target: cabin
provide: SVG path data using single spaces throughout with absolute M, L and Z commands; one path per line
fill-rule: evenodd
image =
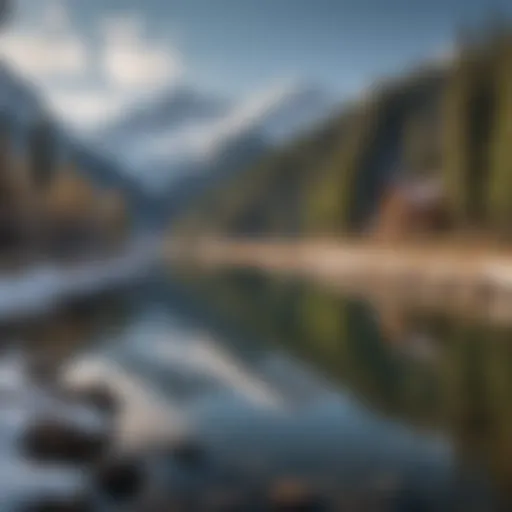
M 374 222 L 371 229 L 371 234 L 375 239 L 394 241 L 414 237 L 435 234 L 445 231 L 448 227 L 448 216 L 444 199 L 443 187 L 440 178 L 431 177 L 417 177 L 405 179 L 390 184 L 384 193 Z

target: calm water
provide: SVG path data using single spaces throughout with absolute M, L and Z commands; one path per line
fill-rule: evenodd
M 47 361 L 46 372 L 58 371 L 69 380 L 106 380 L 124 396 L 126 404 L 120 436 L 125 443 L 144 443 L 145 439 L 187 431 L 200 436 L 214 458 L 243 468 L 247 475 L 264 481 L 298 476 L 335 498 L 338 505 L 351 504 L 350 510 L 453 510 L 507 509 L 512 472 L 512 332 L 459 319 L 408 314 L 355 302 L 300 283 L 266 278 L 249 272 L 201 275 L 177 273 L 168 276 L 156 275 L 123 292 L 101 296 L 91 303 L 76 303 L 50 317 L 44 316 L 28 324 L 6 326 L 4 337 L 22 336 L 27 350 Z

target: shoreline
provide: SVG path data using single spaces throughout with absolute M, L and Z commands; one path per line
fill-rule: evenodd
M 165 250 L 165 257 L 170 264 L 191 265 L 210 270 L 232 268 L 261 270 L 266 273 L 305 279 L 339 291 L 345 294 L 364 298 L 377 303 L 414 309 L 431 309 L 474 316 L 499 323 L 512 324 L 512 251 L 502 248 L 452 243 L 402 243 L 393 245 L 369 241 L 308 240 L 298 241 L 211 239 L 202 238 L 193 241 L 169 240 Z
M 15 319 L 23 319 L 48 313 L 67 300 L 75 298 L 85 297 L 134 282 L 141 278 L 161 260 L 161 249 L 159 241 L 150 237 L 138 236 L 128 241 L 121 253 L 110 256 L 65 264 L 46 262 L 31 266 L 14 274 L 0 273 L 0 322 Z

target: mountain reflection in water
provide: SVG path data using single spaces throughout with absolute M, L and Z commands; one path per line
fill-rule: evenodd
M 485 511 L 506 500 L 512 465 L 507 405 L 512 381 L 512 346 L 506 345 L 507 332 L 448 318 L 437 318 L 373 309 L 297 282 L 271 279 L 249 272 L 198 275 L 181 272 L 171 276 L 156 275 L 121 293 L 106 295 L 28 323 L 4 327 L 10 337 L 28 340 L 19 351 L 36 362 L 33 369 L 75 385 L 101 381 L 114 391 L 123 405 L 116 425 L 118 447 L 138 448 L 156 440 L 164 442 L 191 434 L 203 443 L 211 460 L 229 467 L 240 468 L 240 475 L 266 486 L 285 478 L 298 478 L 329 496 L 335 510 L 391 510 L 453 510 L 455 506 Z

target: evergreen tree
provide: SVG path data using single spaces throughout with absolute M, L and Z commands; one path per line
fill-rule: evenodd
M 471 98 L 470 64 L 467 56 L 462 56 L 452 71 L 445 93 L 444 104 L 444 120 L 443 161 L 444 182 L 447 199 L 447 204 L 454 225 L 462 226 L 467 222 L 468 200 L 468 194 L 466 177 L 469 166 L 470 153 L 469 140 L 467 128 L 469 122 L 468 115 Z
M 497 115 L 494 131 L 491 156 L 489 194 L 488 201 L 492 225 L 499 233 L 511 235 L 512 231 L 511 223 L 512 217 L 512 95 L 512 40 L 502 49 L 500 57 L 497 62 L 497 78 L 496 83 L 497 105 L 496 111 Z

